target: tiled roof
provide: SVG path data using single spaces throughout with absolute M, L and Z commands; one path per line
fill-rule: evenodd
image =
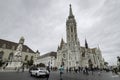
M 15 49 L 15 51 L 18 45 L 19 44 L 14 42 L 1 39 L 0 40 L 0 48 L 3 48 L 3 45 L 5 45 L 5 49 L 12 49 L 14 45 Z M 29 52 L 32 53 L 36 53 L 26 45 L 23 45 L 23 52 L 27 52 L 27 49 L 29 49 Z
M 38 57 L 38 59 L 45 58 L 45 57 L 54 56 L 56 59 L 57 53 L 55 52 L 51 52 L 47 53 Z

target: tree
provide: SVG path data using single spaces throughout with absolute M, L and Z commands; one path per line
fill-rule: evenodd
M 37 67 L 45 67 L 45 64 L 41 63 L 37 65 L 39 66 Z
M 104 62 L 104 64 L 107 68 L 108 65 L 108 62 Z

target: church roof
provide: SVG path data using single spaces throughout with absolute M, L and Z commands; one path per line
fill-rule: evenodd
M 44 58 L 47 57 L 52 56 L 56 58 L 57 54 L 57 52 L 51 52 L 47 53 L 38 57 L 38 59 Z
M 18 45 L 18 43 L 6 40 L 0 39 L 0 48 L 4 48 L 3 47 L 5 44 L 5 49 L 12 49 L 14 46 L 14 49 L 15 51 Z M 27 52 L 28 49 L 30 53 L 36 53 L 26 45 L 23 45 L 23 52 Z

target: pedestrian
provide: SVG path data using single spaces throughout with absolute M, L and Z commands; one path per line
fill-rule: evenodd
M 22 68 L 22 72 L 24 72 L 24 65 Z
M 88 75 L 89 75 L 88 70 L 87 66 L 86 68 L 85 66 L 85 74 Z
M 61 65 L 59 69 L 60 73 L 60 80 L 62 80 L 62 76 L 64 69 L 62 65 Z
M 47 66 L 47 70 L 50 72 L 49 66 Z

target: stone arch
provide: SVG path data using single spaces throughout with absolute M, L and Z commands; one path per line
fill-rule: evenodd
M 0 51 L 0 60 L 2 60 L 3 59 L 4 51 Z
M 13 52 L 11 52 L 8 57 L 8 60 L 11 61 L 12 61 L 13 56 Z

